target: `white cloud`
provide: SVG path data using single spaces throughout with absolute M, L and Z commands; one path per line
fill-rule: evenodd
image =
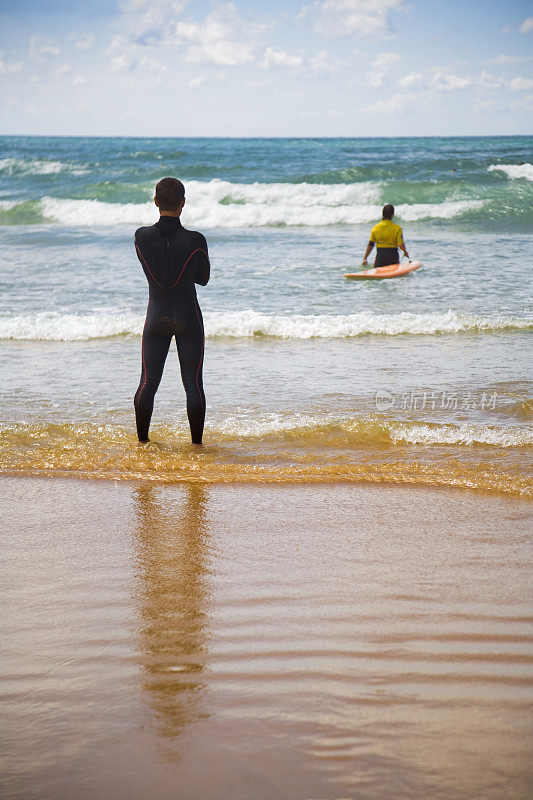
M 56 57 L 61 51 L 59 47 L 53 43 L 41 39 L 37 36 L 31 36 L 29 44 L 29 48 L 30 56 L 35 57 Z
M 175 24 L 176 20 L 181 14 L 187 4 L 187 0 L 124 0 L 120 7 L 121 12 L 120 29 L 125 32 L 126 38 L 135 38 L 139 44 L 146 44 L 151 39 L 158 43 L 163 40 L 168 29 Z
M 150 47 L 171 47 L 181 59 L 194 63 L 208 63 L 226 66 L 242 65 L 253 60 L 257 49 L 257 37 L 263 26 L 245 22 L 233 3 L 219 3 L 206 18 L 198 22 L 190 18 L 185 20 L 181 18 L 187 0 L 128 0 L 121 7 L 122 15 L 120 26 L 122 33 L 114 38 L 110 50 L 114 56 L 115 70 L 122 56 L 125 64 L 137 57 L 135 48 Z
M 321 76 L 331 74 L 339 70 L 343 66 L 343 62 L 335 56 L 333 56 L 326 50 L 322 50 L 317 55 L 307 60 L 306 71 L 309 76 Z
M 76 76 L 73 81 L 74 86 L 75 85 L 82 85 L 87 83 L 87 79 L 83 76 Z
M 496 77 L 484 70 L 476 80 L 477 84 L 485 88 L 494 89 L 509 89 L 513 91 L 526 91 L 533 88 L 533 79 L 523 76 L 512 78 Z
M 130 73 L 139 68 L 147 70 L 160 71 L 164 71 L 166 68 L 153 58 L 145 55 L 143 48 L 131 43 L 124 33 L 113 38 L 107 51 L 111 56 L 110 67 L 113 72 Z
M 315 29 L 319 32 L 331 35 L 350 35 L 356 33 L 367 36 L 384 35 L 390 32 L 389 15 L 391 11 L 404 11 L 409 10 L 405 0 L 318 0 L 302 8 L 301 16 L 311 15 L 316 17 Z
M 411 73 L 398 79 L 398 85 L 404 89 L 415 91 L 426 91 L 447 92 L 459 90 L 466 88 L 474 83 L 473 77 L 467 76 L 462 76 L 446 71 L 439 69 L 434 69 L 430 75 L 415 72 Z
M 178 22 L 168 36 L 167 43 L 176 46 L 189 45 L 185 55 L 186 60 L 196 63 L 206 62 L 226 66 L 237 66 L 253 60 L 255 50 L 254 37 L 242 36 L 246 27 L 232 3 L 216 7 L 201 23 L 187 22 Z
M 52 77 L 56 78 L 61 76 L 65 74 L 70 71 L 70 66 L 67 64 L 62 64 L 53 69 L 51 73 L 50 73 Z
M 94 36 L 90 35 L 87 35 L 78 40 L 74 45 L 76 50 L 81 51 L 89 50 L 92 46 L 94 42 Z
M 0 74 L 11 74 L 20 72 L 22 70 L 23 64 L 22 62 L 14 62 L 6 61 L 5 56 L 5 51 L 0 51 Z
M 437 91 L 453 91 L 466 88 L 472 84 L 472 78 L 465 76 L 461 76 L 442 71 L 437 71 L 433 76 L 430 83 L 430 86 Z
M 400 59 L 400 55 L 396 53 L 380 53 L 372 63 L 373 70 L 369 75 L 369 81 L 372 86 L 379 87 L 383 85 L 389 67 Z
M 188 85 L 191 89 L 197 87 L 201 85 L 205 82 L 205 78 L 200 76 L 189 81 Z
M 477 80 L 478 84 L 483 87 L 492 89 L 499 88 L 504 84 L 503 78 L 497 78 L 485 70 L 483 70 Z
M 432 92 L 451 92 L 477 86 L 487 90 L 506 89 L 514 91 L 527 91 L 533 89 L 533 79 L 524 76 L 512 78 L 507 78 L 499 76 L 495 76 L 484 70 L 478 76 L 458 75 L 436 68 L 431 74 L 411 73 L 400 78 L 397 83 L 402 89 L 414 92 L 424 93 L 428 95 Z
M 492 60 L 492 63 L 500 65 L 505 64 L 527 62 L 531 60 L 531 57 L 527 56 L 520 56 L 514 55 L 500 54 L 499 56 Z
M 141 55 L 145 48 L 165 47 L 180 60 L 196 64 L 210 64 L 226 67 L 236 67 L 254 62 L 264 69 L 278 69 L 291 70 L 303 77 L 314 77 L 330 74 L 339 69 L 341 61 L 324 50 L 308 58 L 303 52 L 289 52 L 283 48 L 262 43 L 266 24 L 245 20 L 232 2 L 220 3 L 202 20 L 182 16 L 187 2 L 168 0 L 128 0 L 121 7 L 120 33 L 113 38 L 108 52 L 111 57 L 111 67 L 113 71 L 130 72 L 140 65 Z M 394 4 L 405 0 L 385 0 Z
M 413 97 L 404 93 L 397 93 L 385 100 L 379 100 L 363 109 L 363 111 L 370 113 L 378 113 L 388 115 L 395 113 L 406 113 L 406 107 L 409 100 Z
M 138 62 L 132 55 L 126 52 L 123 52 L 118 55 L 112 57 L 110 64 L 112 71 L 119 72 L 131 72 L 135 67 Z
M 524 34 L 533 32 L 533 16 L 526 18 L 521 24 L 519 28 L 519 31 Z
M 320 51 L 317 55 L 307 59 L 303 54 L 292 54 L 282 49 L 267 47 L 260 65 L 261 67 L 269 69 L 273 67 L 278 68 L 291 70 L 297 73 L 302 77 L 310 78 L 322 76 L 331 74 L 339 69 L 342 63 L 337 57 L 333 56 L 326 50 Z
M 514 91 L 518 91 L 529 90 L 533 89 L 533 79 L 522 77 L 517 77 L 510 80 L 507 83 L 508 88 Z
M 302 55 L 297 55 L 291 54 L 282 49 L 276 49 L 268 46 L 265 51 L 261 66 L 264 68 L 278 67 L 292 69 L 300 68 L 303 63 Z
M 424 78 L 422 74 L 414 72 L 402 77 L 398 80 L 398 84 L 403 88 L 408 89 L 416 89 L 423 88 L 425 84 Z

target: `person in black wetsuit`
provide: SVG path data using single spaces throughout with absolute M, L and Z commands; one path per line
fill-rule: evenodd
M 135 249 L 149 285 L 149 299 L 142 341 L 142 368 L 141 377 L 134 401 L 138 439 L 142 443 L 149 442 L 148 435 L 155 394 L 158 388 L 171 341 L 175 337 L 187 402 L 187 411 L 193 444 L 201 445 L 205 415 L 205 397 L 203 389 L 202 374 L 204 351 L 204 333 L 202 316 L 197 299 L 195 283 L 205 286 L 210 278 L 210 265 L 206 240 L 201 233 L 187 230 L 182 226 L 179 218 L 185 202 L 185 192 L 183 184 L 175 178 L 167 177 L 157 183 L 154 200 L 160 211 L 160 220 L 153 225 L 139 228 L 135 233 Z

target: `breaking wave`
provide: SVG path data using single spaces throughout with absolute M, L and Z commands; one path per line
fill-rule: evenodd
M 24 159 L 9 157 L 0 159 L 0 174 L 11 176 L 34 175 L 45 175 L 56 174 L 62 172 L 67 172 L 80 175 L 86 173 L 87 169 L 82 165 L 65 163 L 57 160 L 41 159 Z
M 488 167 L 488 172 L 502 172 L 506 174 L 509 179 L 525 179 L 529 181 L 533 181 L 533 164 L 529 163 L 525 163 L 523 164 L 493 164 Z
M 215 179 L 207 182 L 191 181 L 187 183 L 187 204 L 183 213 L 185 226 L 207 228 L 285 226 L 325 226 L 343 224 L 370 223 L 381 216 L 382 190 L 380 184 L 367 182 L 327 185 L 306 183 L 238 184 Z M 153 224 L 156 215 L 153 203 L 121 203 L 105 202 L 99 199 L 68 199 L 46 196 L 37 201 L 31 201 L 36 222 L 48 221 L 71 225 L 96 226 L 122 224 Z M 448 220 L 482 208 L 484 200 L 447 199 L 442 202 L 398 204 L 396 210 L 399 219 L 405 221 L 432 219 Z M 0 221 L 4 216 L 6 222 L 17 223 L 17 206 L 27 216 L 29 201 L 9 206 L 8 215 L 0 213 Z
M 46 312 L 0 318 L 0 339 L 47 341 L 83 341 L 116 336 L 135 335 L 141 335 L 144 318 L 138 314 L 102 311 L 96 311 L 88 314 L 62 314 L 58 312 Z
M 463 445 L 468 446 L 481 445 L 505 448 L 533 446 L 533 431 L 522 427 L 478 425 L 469 423 L 453 424 L 422 423 L 414 421 L 401 422 L 381 416 L 347 418 L 299 413 L 287 415 L 274 413 L 261 415 L 260 419 L 232 417 L 225 420 L 208 433 L 218 439 L 241 439 L 260 440 L 281 437 L 292 440 L 311 441 L 324 445 L 331 445 L 332 440 L 352 446 L 371 443 L 386 445 L 394 444 L 425 445 Z
M 393 443 L 399 443 L 429 445 L 485 445 L 508 448 L 513 447 L 520 447 L 533 445 L 533 431 L 510 426 L 506 427 L 496 427 L 470 424 L 454 425 L 442 425 L 413 424 L 409 425 L 392 425 L 390 433 Z
M 227 312 L 205 311 L 204 316 L 206 335 L 211 338 L 218 337 L 244 338 L 257 337 L 273 337 L 285 339 L 349 338 L 367 335 L 428 335 L 527 330 L 533 328 L 533 320 L 519 317 L 486 317 L 449 310 L 445 312 L 416 314 L 408 312 L 389 315 L 364 312 L 347 315 L 286 315 L 266 314 L 249 310 Z M 140 336 L 145 316 L 132 312 L 122 312 L 114 310 L 96 310 L 87 314 L 62 314 L 58 312 L 46 312 L 0 318 L 0 339 L 48 341 L 80 341 L 118 336 Z

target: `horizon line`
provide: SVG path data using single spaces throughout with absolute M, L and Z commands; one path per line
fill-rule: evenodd
M 0 133 L 0 138 L 62 138 L 107 139 L 175 139 L 254 139 L 258 140 L 277 139 L 319 140 L 388 139 L 475 139 L 533 137 L 533 133 L 477 134 L 424 134 L 420 135 L 408 134 L 395 136 L 391 135 L 344 135 L 340 136 L 324 135 L 270 135 L 167 135 L 160 135 L 104 134 L 46 134 Z

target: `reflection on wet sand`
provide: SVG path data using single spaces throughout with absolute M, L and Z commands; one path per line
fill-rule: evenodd
M 4 586 L 2 703 L 0 797 L 7 800 L 123 800 L 311 800 L 530 800 L 532 787 L 531 706 L 532 670 L 530 505 L 510 499 L 385 487 L 343 487 L 157 486 L 61 481 L 3 479 L 0 483 L 0 510 L 3 519 L 2 582 Z
M 140 621 L 140 651 L 144 675 L 143 684 L 155 715 L 158 733 L 169 739 L 176 738 L 187 723 L 202 716 L 200 699 L 206 688 L 202 676 L 206 660 L 206 607 L 208 603 L 208 590 L 205 579 L 207 572 L 207 526 L 206 517 L 207 491 L 202 485 L 186 486 L 182 502 L 174 497 L 163 502 L 158 497 L 158 490 L 152 486 L 140 485 L 135 492 L 138 558 L 136 591 Z

